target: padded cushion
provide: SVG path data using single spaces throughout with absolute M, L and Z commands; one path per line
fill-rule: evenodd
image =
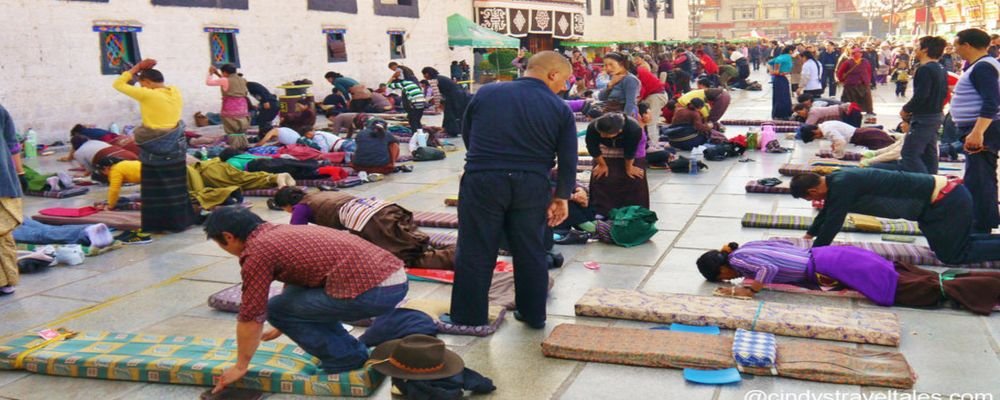
M 846 161 L 860 161 L 862 158 L 862 154 L 855 152 L 845 152 L 845 156 L 840 159 Z M 819 150 L 816 154 L 817 157 L 824 158 L 834 158 L 833 154 L 831 150 Z
M 418 310 L 428 314 L 434 321 L 437 326 L 440 333 L 459 335 L 480 336 L 487 336 L 493 334 L 503 322 L 505 317 L 506 311 L 503 307 L 491 305 L 489 308 L 489 325 L 477 326 L 460 325 L 444 322 L 439 319 L 441 315 L 450 312 L 450 301 L 446 300 L 426 299 L 408 299 L 401 307 Z
M 814 218 L 809 216 L 777 215 L 754 213 L 746 213 L 741 221 L 742 227 L 787 229 L 796 230 L 807 230 L 812 225 Z M 879 232 L 906 235 L 921 235 L 917 222 L 902 220 L 891 220 L 876 218 L 881 228 Z M 856 226 L 852 220 L 858 218 L 862 221 L 871 221 L 858 214 L 850 214 L 842 230 L 846 232 L 875 232 L 872 226 L 867 226 L 866 229 L 873 229 L 865 231 Z
M 23 193 L 27 196 L 54 198 L 66 198 L 78 196 L 86 194 L 89 192 L 89 188 L 81 186 L 75 186 L 75 187 L 67 189 L 52 191 L 53 190 L 45 191 L 26 191 Z
M 677 368 L 717 369 L 734 367 L 731 337 L 669 331 L 567 324 L 557 325 L 541 345 L 543 354 L 548 357 L 585 361 L 664 368 Z M 860 349 L 853 346 L 848 347 L 814 341 L 795 341 L 777 344 L 776 370 L 779 376 L 810 381 L 869 386 L 880 386 L 908 389 L 914 386 L 916 376 L 901 353 L 879 349 Z M 744 373 L 771 376 L 770 368 L 745 368 Z
M 80 246 L 85 256 L 92 257 L 125 247 L 123 243 L 116 240 L 111 245 L 103 247 Z M 16 243 L 17 250 L 28 251 L 34 251 L 49 246 L 56 248 L 63 246 L 63 244 L 38 244 Z
M 141 213 L 133 211 L 101 211 L 84 217 L 73 217 L 51 216 L 39 214 L 32 216 L 32 220 L 51 225 L 61 225 L 90 224 L 103 223 L 109 227 L 121 230 L 135 230 L 141 228 Z
M 789 183 L 785 182 L 776 186 L 767 186 L 759 184 L 756 180 L 751 180 L 746 183 L 745 189 L 747 193 L 764 193 L 785 194 L 789 194 L 790 190 Z
M 454 213 L 428 212 L 419 211 L 413 213 L 413 222 L 419 226 L 424 227 L 449 228 L 458 228 L 458 215 Z
M 101 332 L 84 332 L 66 340 L 47 342 L 36 335 L 28 335 L 14 338 L 0 344 L 0 369 L 23 369 L 30 372 L 49 375 L 127 381 L 213 386 L 214 379 L 235 362 L 237 355 L 235 339 L 221 339 L 192 336 L 166 336 Z M 357 370 L 336 374 L 325 374 L 319 367 L 319 361 L 296 346 L 263 341 L 254 356 L 250 369 L 245 377 L 232 386 L 267 392 L 307 395 L 360 397 L 369 396 L 378 386 L 384 377 L 369 365 Z M 24 351 L 23 365 L 18 365 L 17 360 Z
M 576 315 L 645 321 L 659 323 L 681 323 L 693 325 L 715 325 L 722 328 L 735 329 L 740 328 L 773 333 L 781 335 L 893 346 L 898 346 L 900 339 L 900 321 L 894 313 L 867 309 L 854 310 L 838 308 L 750 301 L 718 297 L 663 293 L 647 293 L 631 290 L 594 288 L 588 291 L 575 305 Z

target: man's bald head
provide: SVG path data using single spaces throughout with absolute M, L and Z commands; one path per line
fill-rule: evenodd
M 532 56 L 528 61 L 525 77 L 538 79 L 544 82 L 554 93 L 558 93 L 566 89 L 566 81 L 569 77 L 572 70 L 569 61 L 559 53 L 552 51 L 542 51 Z
M 551 71 L 561 69 L 571 70 L 571 66 L 568 60 L 560 54 L 554 51 L 542 51 L 529 58 L 527 68 L 529 71 L 534 70 L 540 73 L 545 74 Z

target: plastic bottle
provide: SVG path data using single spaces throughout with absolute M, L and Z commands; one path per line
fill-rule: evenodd
M 205 146 L 201 146 L 199 153 L 200 155 L 200 159 L 203 160 L 207 160 L 208 158 L 208 154 L 207 150 Z
M 419 128 L 415 134 L 415 135 L 417 139 L 418 147 L 426 147 L 427 145 L 428 138 L 428 134 L 424 132 L 424 130 Z
M 758 147 L 758 134 L 755 130 L 751 130 L 747 135 L 747 149 L 754 152 Z
M 775 130 L 775 126 L 771 124 L 764 124 L 761 128 L 761 133 L 760 137 L 758 141 L 758 147 L 761 149 L 765 149 L 768 143 L 773 140 L 777 140 L 777 136 Z
M 24 149 L 25 158 L 33 158 L 37 157 L 37 133 L 30 127 L 26 132 L 25 136 Z
M 108 131 L 109 131 L 116 134 L 120 134 L 121 132 L 121 130 L 118 124 L 114 122 L 112 123 L 111 123 L 108 129 Z
M 699 163 L 702 158 L 703 154 L 703 149 L 702 145 L 692 149 L 691 156 L 689 163 L 689 174 L 693 175 L 697 175 L 699 172 Z

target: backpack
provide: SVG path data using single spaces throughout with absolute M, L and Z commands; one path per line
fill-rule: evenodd
M 690 171 L 689 169 L 690 159 L 683 156 L 678 156 L 675 160 L 668 163 L 667 165 L 671 172 L 678 173 L 686 173 Z M 707 165 L 700 161 L 699 162 L 699 170 L 704 169 L 708 169 Z
M 621 208 L 617 208 L 610 211 L 611 231 L 610 231 L 612 239 L 616 244 L 626 248 L 637 246 L 644 243 L 650 239 L 657 231 L 655 224 L 658 219 L 656 213 L 639 206 L 629 206 Z
M 432 147 L 424 146 L 426 147 L 420 147 L 412 152 L 413 160 L 416 161 L 430 161 L 441 160 L 445 159 L 446 155 L 444 151 L 440 149 Z

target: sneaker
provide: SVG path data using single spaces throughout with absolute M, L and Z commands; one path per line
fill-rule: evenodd
M 15 289 L 13 285 L 10 285 L 6 286 L 0 287 L 0 296 L 10 295 L 14 293 L 15 293 Z
M 153 241 L 151 235 L 141 233 L 140 231 L 129 231 L 119 235 L 116 239 L 127 245 L 147 244 Z

